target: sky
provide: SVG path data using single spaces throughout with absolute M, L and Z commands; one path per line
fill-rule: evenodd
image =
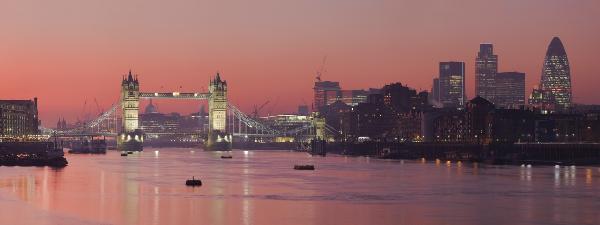
M 249 114 L 253 107 L 269 101 L 261 114 L 294 112 L 300 104 L 312 104 L 312 90 L 316 73 L 327 56 L 323 79 L 339 81 L 343 89 L 357 89 L 382 86 L 388 83 L 400 82 L 418 90 L 429 90 L 440 61 L 466 61 L 468 97 L 473 97 L 474 62 L 480 42 L 492 42 L 499 57 L 499 71 L 518 71 L 526 73 L 527 93 L 539 82 L 542 63 L 547 46 L 553 36 L 559 36 L 565 46 L 571 65 L 574 101 L 579 103 L 600 104 L 600 95 L 595 89 L 600 82 L 596 59 L 600 48 L 600 1 L 594 0 L 418 0 L 411 1 L 397 0 L 217 0 L 213 1 L 191 0 L 0 0 L 0 99 L 30 99 L 38 96 L 40 117 L 46 126 L 53 126 L 59 117 L 64 117 L 70 122 L 108 108 L 118 100 L 122 76 L 130 69 L 139 76 L 142 91 L 206 91 L 209 80 L 218 70 L 229 83 L 229 100 Z M 201 101 L 157 101 L 159 111 L 189 113 L 198 110 Z

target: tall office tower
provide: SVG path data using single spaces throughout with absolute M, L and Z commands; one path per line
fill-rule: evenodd
M 494 103 L 497 108 L 518 108 L 521 106 L 525 105 L 525 73 L 517 72 L 504 72 L 500 73 L 497 73 L 495 79 L 495 86 L 493 87 L 495 90 L 495 94 Z
M 465 62 L 440 62 L 439 67 L 439 95 L 440 103 L 445 107 L 449 107 L 464 108 L 465 98 L 466 100 L 465 89 Z
M 326 81 L 319 81 L 315 83 L 314 88 L 314 102 L 313 111 L 318 111 L 324 106 L 333 101 L 337 100 L 338 93 L 341 89 L 338 82 Z
M 498 67 L 498 56 L 493 54 L 493 45 L 488 43 L 480 43 L 480 49 L 477 55 L 475 69 L 475 94 L 492 102 L 495 102 L 496 95 L 495 92 L 495 78 L 497 73 Z
M 541 90 L 552 93 L 553 104 L 555 105 L 556 110 L 563 110 L 569 108 L 571 104 L 572 98 L 571 82 L 569 61 L 568 60 L 566 52 L 562 43 L 558 37 L 554 37 L 548 47 L 543 66 L 541 77 Z
M 439 91 L 440 86 L 439 83 L 439 78 L 435 78 L 434 77 L 431 92 L 430 99 L 429 101 L 431 105 L 433 105 L 437 107 L 439 104 L 440 99 L 439 96 L 440 89 Z

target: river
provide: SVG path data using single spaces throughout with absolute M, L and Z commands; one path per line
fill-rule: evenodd
M 220 159 L 221 153 L 198 150 L 168 148 L 149 149 L 122 158 L 117 151 L 110 151 L 105 155 L 66 155 L 70 165 L 62 169 L 43 167 L 0 167 L 0 224 L 263 224 L 294 225 L 323 224 L 407 224 L 600 224 L 600 167 L 500 166 L 466 163 L 413 160 L 383 160 L 365 157 L 348 157 L 333 155 L 325 157 L 312 157 L 304 153 L 284 151 L 233 151 L 233 159 Z M 202 187 L 188 187 L 183 184 L 193 176 L 203 181 Z M 316 171 L 293 170 L 294 164 L 315 164 Z

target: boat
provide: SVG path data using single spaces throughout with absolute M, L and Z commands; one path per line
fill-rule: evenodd
M 93 138 L 90 140 L 86 139 L 72 142 L 70 144 L 70 148 L 69 153 L 78 154 L 105 154 L 107 149 L 107 147 L 106 140 L 102 139 L 93 139 Z
M 315 169 L 314 165 L 295 165 L 294 168 L 296 170 L 313 170 Z
M 129 154 L 125 153 L 121 153 L 120 155 L 123 156 L 127 156 Z
M 223 159 L 230 159 L 233 157 L 230 155 L 224 155 L 220 157 Z
M 192 178 L 191 180 L 187 179 L 185 184 L 187 185 L 185 186 L 201 186 L 202 184 L 201 180 L 198 179 L 198 180 L 193 177 Z

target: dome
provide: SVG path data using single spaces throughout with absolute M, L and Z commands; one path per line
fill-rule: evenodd
M 150 100 L 150 103 L 146 106 L 145 110 L 145 114 L 149 114 L 158 113 L 156 106 L 153 105 L 152 100 Z

